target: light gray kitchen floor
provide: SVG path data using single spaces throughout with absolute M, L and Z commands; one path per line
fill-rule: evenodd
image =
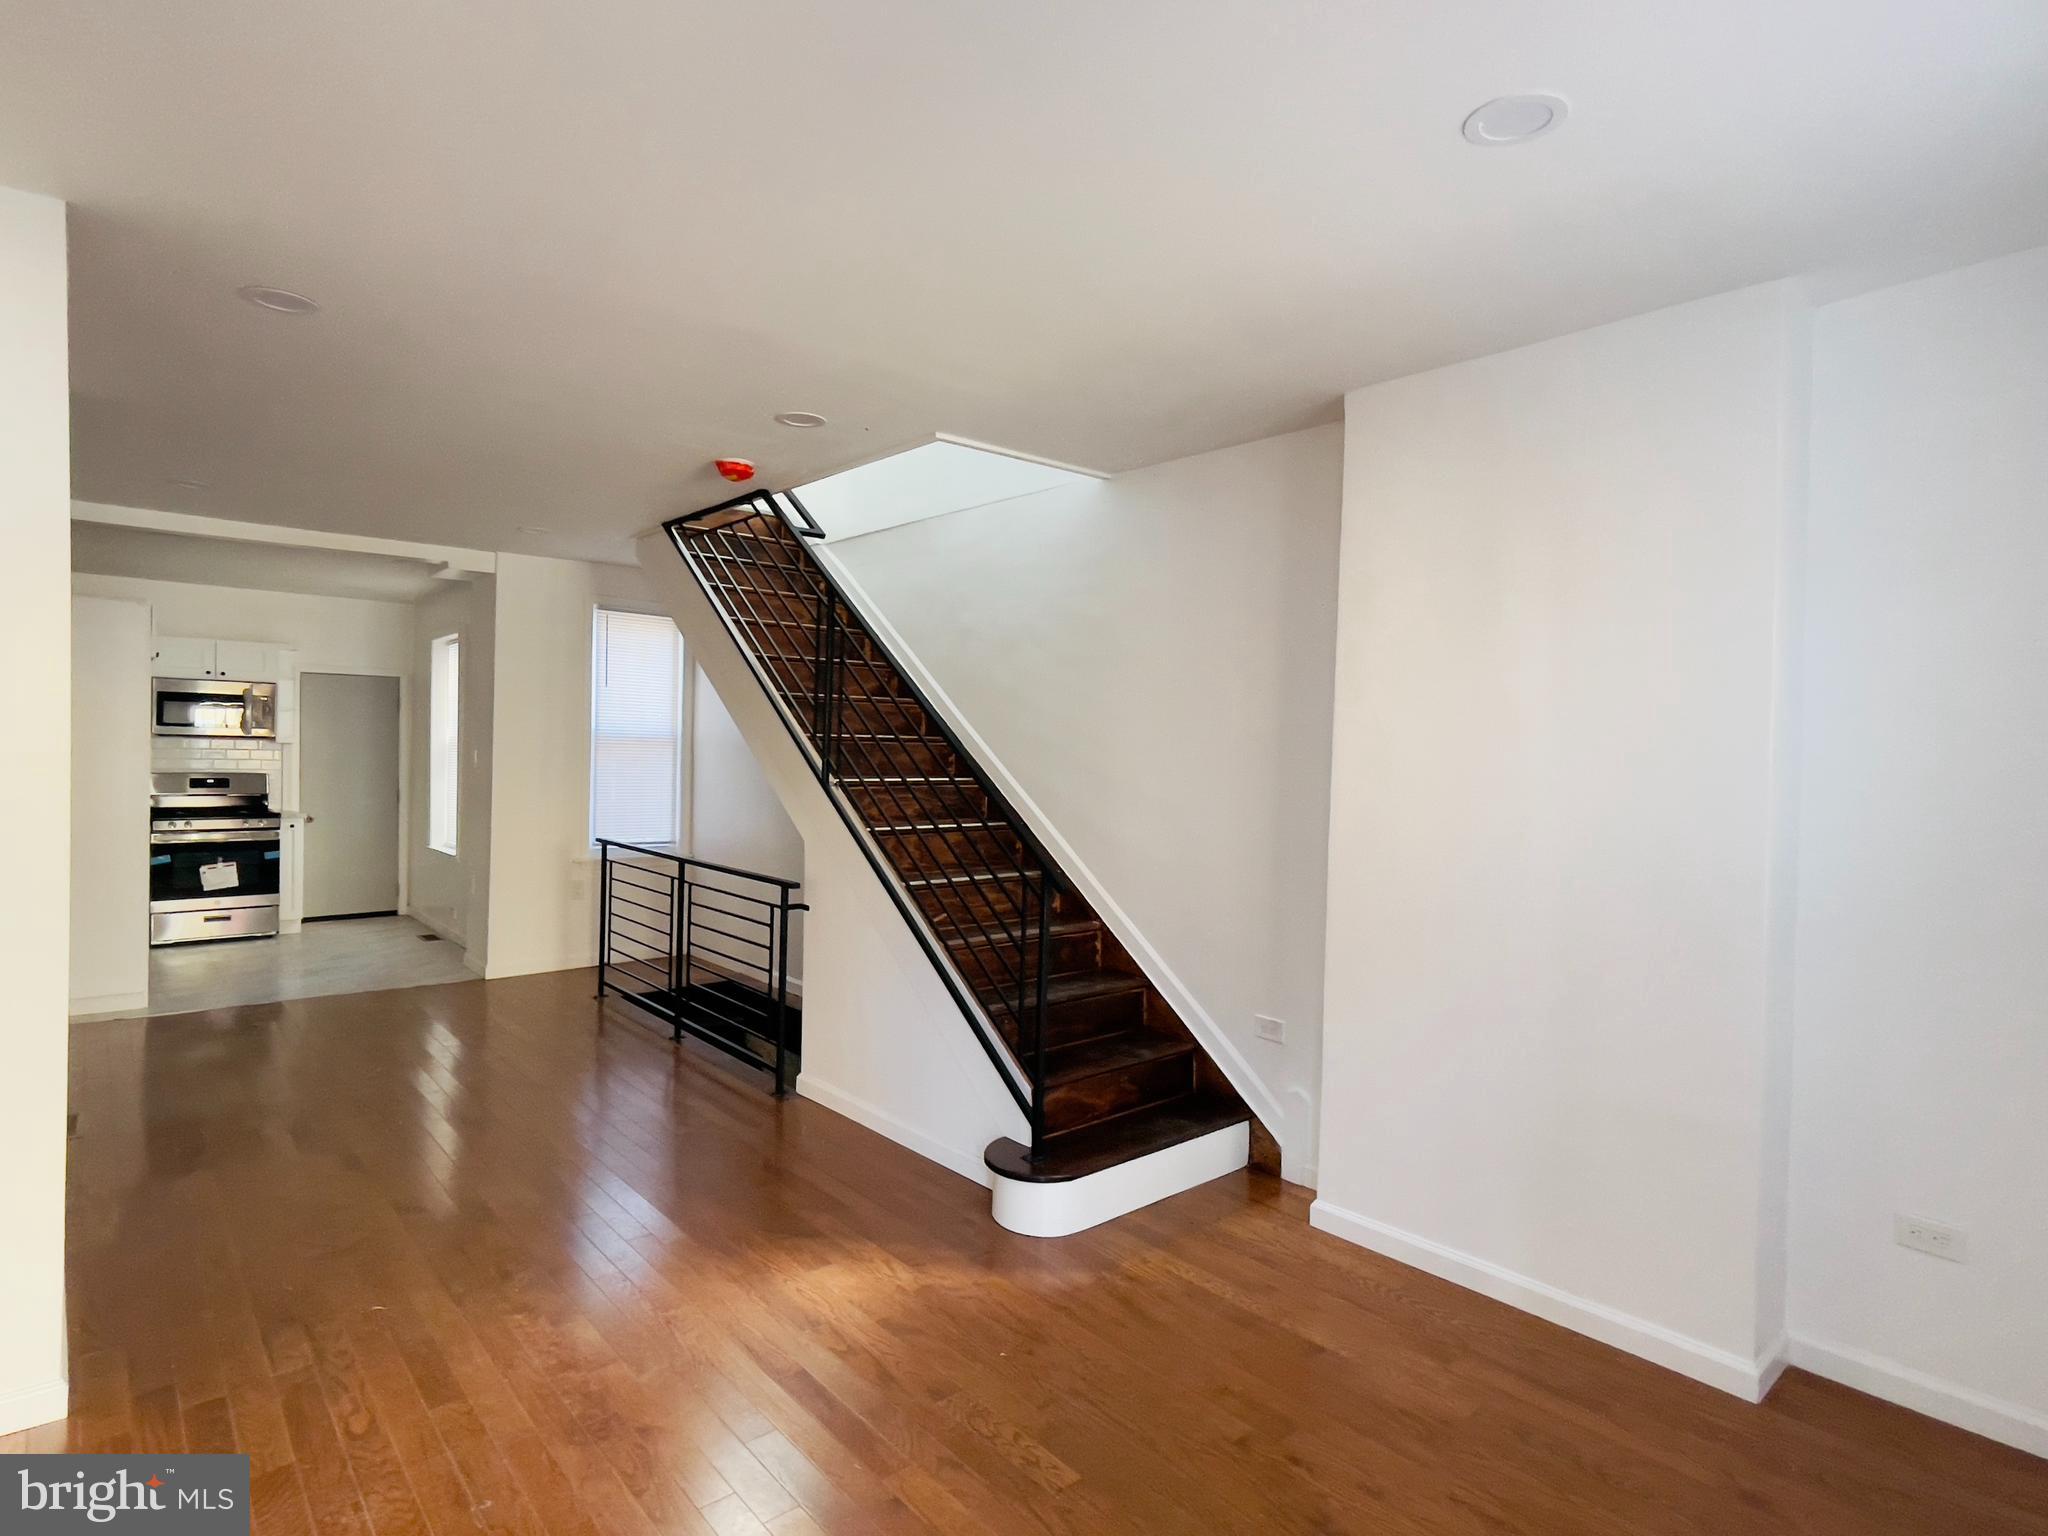
M 170 946 L 150 950 L 150 1016 L 305 997 L 391 989 L 473 979 L 459 944 L 429 937 L 429 931 L 410 917 L 396 916 L 309 923 L 298 933 L 273 938 Z

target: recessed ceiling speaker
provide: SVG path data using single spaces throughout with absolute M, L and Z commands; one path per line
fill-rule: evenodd
M 1462 125 L 1463 138 L 1479 147 L 1505 147 L 1528 142 L 1551 131 L 1564 121 L 1569 111 L 1568 104 L 1560 97 L 1543 94 L 1516 94 L 1497 98 L 1482 105 L 1468 115 Z
M 238 296 L 250 304 L 278 313 L 295 316 L 308 316 L 318 312 L 321 306 L 310 297 L 292 291 L 260 284 L 251 284 L 238 289 Z

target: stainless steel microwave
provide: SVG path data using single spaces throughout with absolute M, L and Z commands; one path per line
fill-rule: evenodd
M 276 684 L 264 682 L 239 682 L 213 678 L 198 679 L 154 678 L 152 690 L 152 733 L 158 735 L 275 739 L 276 735 Z

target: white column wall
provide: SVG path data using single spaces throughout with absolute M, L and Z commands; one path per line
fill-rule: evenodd
M 1815 332 L 1814 433 L 1796 1014 L 1791 1319 L 1796 1362 L 2048 1456 L 2048 900 L 2048 317 L 2048 248 L 1864 295 L 1821 310 Z M 1893 1221 L 1903 1213 L 1963 1229 L 1966 1262 L 1946 1262 L 1897 1245 Z
M 1766 1385 L 1781 1335 L 1784 1025 L 1774 992 L 1786 907 L 1783 679 L 1790 642 L 1786 574 L 1799 516 L 1806 317 L 1784 286 L 1728 295 L 1371 388 L 1348 396 L 1334 727 L 1319 1225 L 1748 1396 Z
M 8 601 L 0 605 L 0 646 L 23 661 L 10 685 L 10 712 L 34 723 L 11 766 L 14 793 L 37 813 L 20 818 L 9 844 L 15 867 L 34 874 L 7 882 L 0 912 L 0 967 L 8 977 L 8 1005 L 0 1015 L 0 1435 L 63 1416 L 67 1406 L 64 1291 L 64 1178 L 66 1149 L 71 697 L 70 674 L 69 426 L 65 207 L 54 199 L 0 188 L 0 525 L 8 566 Z
M 149 871 L 142 854 L 148 842 L 152 735 L 149 730 L 152 637 L 147 603 L 74 593 L 72 620 L 72 750 L 70 1011 L 85 1016 L 141 1012 L 148 1005 Z

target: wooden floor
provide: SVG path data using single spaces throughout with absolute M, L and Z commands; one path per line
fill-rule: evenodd
M 71 1256 L 74 1417 L 0 1449 L 241 1449 L 252 1456 L 259 1531 L 379 1532 L 940 1531 L 1523 1533 L 2048 1532 L 2048 1465 L 1795 1372 L 1754 1408 L 1307 1229 L 1305 1192 L 1239 1174 L 1075 1239 L 1034 1243 L 993 1227 L 984 1192 L 808 1102 L 773 1103 L 755 1077 L 595 1007 L 587 972 L 292 1002 L 75 1028 Z

